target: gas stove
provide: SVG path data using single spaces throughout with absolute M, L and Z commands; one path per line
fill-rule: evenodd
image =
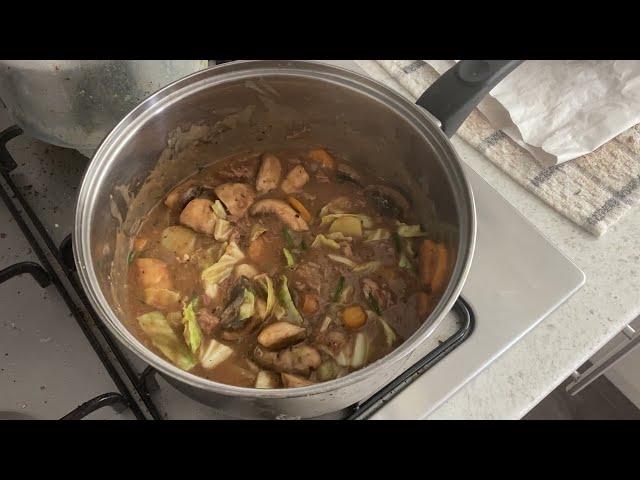
M 0 110 L 0 195 L 6 207 L 0 209 L 0 306 L 2 313 L 0 352 L 0 419 L 90 418 L 103 419 L 217 419 L 225 416 L 184 396 L 112 338 L 93 311 L 76 278 L 70 245 L 77 190 L 89 160 L 78 152 L 48 145 L 29 137 L 13 126 L 5 110 Z M 549 243 L 472 169 L 466 168 L 477 204 L 478 230 L 476 253 L 462 297 L 434 334 L 412 354 L 412 367 L 368 400 L 326 418 L 357 419 L 423 419 L 577 290 L 584 282 L 584 274 Z

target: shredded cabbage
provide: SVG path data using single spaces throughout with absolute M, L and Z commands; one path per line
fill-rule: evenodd
M 192 353 L 174 331 L 162 313 L 155 311 L 137 317 L 138 322 L 142 330 L 151 340 L 155 347 L 159 349 L 171 362 L 180 368 L 188 371 L 196 365 L 197 361 Z
M 344 287 L 340 293 L 337 303 L 342 304 L 343 304 L 347 303 L 353 294 L 354 290 L 354 286 L 350 284 L 345 287 Z
M 336 262 L 341 263 L 348 266 L 352 268 L 356 267 L 357 265 L 354 261 L 346 257 L 338 255 L 332 254 L 327 254 L 327 257 Z
M 344 233 L 340 232 L 331 232 L 326 235 L 326 238 L 328 238 L 332 240 L 341 241 L 352 241 L 353 237 L 349 236 L 345 236 Z
M 184 326 L 184 336 L 187 344 L 193 353 L 196 353 L 201 344 L 203 339 L 201 330 L 196 318 L 195 310 L 197 307 L 197 297 L 183 307 L 182 318 Z
M 291 319 L 293 319 L 296 324 L 303 325 L 304 321 L 301 315 L 298 311 L 291 297 L 290 292 L 288 288 L 288 281 L 286 276 L 282 275 L 281 278 L 281 282 L 279 290 L 279 298 L 280 302 L 284 308 Z
M 364 274 L 369 274 L 375 272 L 383 264 L 379 261 L 373 261 L 361 264 L 354 267 L 352 271 L 355 273 Z
M 272 280 L 267 274 L 263 273 L 254 277 L 254 281 L 262 288 L 266 295 L 266 308 L 265 313 L 263 319 L 266 319 L 272 312 L 276 304 L 276 298 L 275 291 Z
M 199 356 L 200 362 L 203 368 L 208 369 L 214 368 L 231 356 L 235 352 L 232 348 L 219 342 L 214 339 L 210 339 L 207 344 L 203 345 Z
M 363 242 L 369 242 L 389 239 L 391 236 L 390 230 L 383 228 L 380 228 L 372 230 L 365 230 Z
M 253 316 L 255 313 L 255 296 L 253 292 L 247 289 L 244 289 L 243 297 L 243 301 L 239 308 L 238 317 L 238 321 L 242 321 Z
M 362 332 L 358 332 L 355 337 L 354 345 L 353 350 L 353 354 L 351 358 L 350 366 L 354 368 L 358 368 L 363 366 L 366 362 L 368 356 L 369 350 L 369 340 L 367 336 Z
M 146 304 L 156 308 L 163 309 L 177 304 L 180 300 L 180 293 L 169 289 L 153 287 L 148 287 L 143 290 L 143 299 Z
M 422 237 L 427 235 L 427 233 L 423 232 L 420 225 L 408 225 L 398 221 L 395 223 L 398 225 L 397 232 L 399 236 L 408 238 L 417 237 Z
M 236 279 L 241 276 L 244 276 L 250 279 L 254 278 L 259 273 L 257 269 L 251 264 L 244 263 L 236 266 L 234 275 Z
M 378 315 L 372 311 L 367 310 L 367 316 L 377 319 L 380 323 L 382 327 L 385 337 L 388 346 L 390 347 L 396 342 L 398 338 L 396 333 L 392 327 L 384 320 L 382 316 Z
M 325 332 L 333 321 L 331 317 L 327 316 L 326 316 L 323 321 L 320 327 L 319 331 L 321 332 Z
M 254 241 L 256 239 L 268 230 L 265 228 L 260 224 L 255 224 L 252 228 L 250 235 L 250 241 Z
M 278 303 L 274 306 L 273 311 L 273 313 L 276 318 L 276 319 L 280 320 L 286 316 L 286 311 L 280 303 Z
M 343 347 L 335 358 L 336 361 L 340 366 L 345 367 L 360 368 L 365 364 L 369 353 L 370 344 L 368 337 L 363 332 L 359 332 L 354 336 L 353 347 L 348 344 Z
M 215 200 L 215 201 L 212 206 L 212 209 L 215 214 L 218 218 L 219 219 L 226 219 L 227 217 L 226 211 L 224 206 L 223 205 L 220 201 L 221 200 Z
M 285 248 L 283 248 L 283 254 L 286 260 L 287 266 L 292 269 L 295 267 L 295 260 L 292 253 L 291 253 L 289 249 Z
M 403 251 L 400 255 L 399 261 L 398 263 L 399 267 L 411 270 L 413 270 L 413 266 L 411 262 L 409 260 L 404 252 Z
M 201 278 L 204 284 L 205 292 L 210 298 L 215 299 L 215 296 L 211 296 L 210 293 L 217 293 L 217 291 L 214 287 L 215 284 L 216 286 L 230 276 L 236 263 L 243 259 L 244 255 L 235 242 L 230 242 L 227 246 L 223 254 L 216 263 L 205 269 L 201 274 Z
M 321 225 L 324 225 L 330 223 L 339 218 L 348 217 L 356 218 L 360 220 L 364 228 L 373 228 L 373 220 L 369 216 L 361 214 L 347 213 L 333 213 L 321 217 Z
M 406 252 L 409 256 L 411 258 L 415 257 L 416 254 L 413 248 L 413 246 L 412 242 L 410 238 L 405 238 L 403 243 Z
M 214 238 L 218 241 L 226 241 L 229 237 L 232 232 L 233 228 L 230 222 L 224 219 L 219 218 L 216 222 L 214 229 Z
M 324 246 L 332 249 L 339 250 L 340 246 L 335 240 L 328 238 L 322 234 L 318 234 L 311 245 L 311 248 L 320 248 Z M 341 236 L 343 234 L 339 232 L 334 233 L 340 233 Z

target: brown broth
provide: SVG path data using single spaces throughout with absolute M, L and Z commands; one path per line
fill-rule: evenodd
M 249 210 L 241 217 L 227 217 L 235 230 L 231 237 L 245 254 L 245 259 L 238 263 L 249 263 L 272 278 L 277 291 L 280 275 L 287 275 L 290 293 L 299 312 L 305 293 L 314 295 L 318 305 L 317 312 L 303 314 L 306 337 L 301 343 L 315 348 L 323 363 L 329 361 L 336 376 L 343 376 L 388 354 L 417 329 L 436 303 L 438 295 L 420 281 L 418 250 L 423 238 L 397 238 L 410 266 L 404 269 L 399 266 L 400 255 L 394 238 L 368 242 L 355 237 L 350 241 L 339 241 L 340 251 L 326 247 L 310 248 L 317 234 L 327 235 L 331 223 L 321 225 L 319 214 L 322 208 L 337 197 L 348 197 L 348 208 L 344 212 L 368 215 L 375 225 L 371 228 L 397 232 L 397 220 L 409 225 L 418 224 L 414 212 L 409 211 L 400 216 L 390 216 L 388 212 L 381 212 L 378 205 L 363 189 L 368 185 L 384 184 L 383 180 L 360 171 L 360 185 L 338 176 L 335 166 L 348 164 L 334 155 L 332 168 L 325 168 L 310 158 L 307 151 L 280 151 L 275 153 L 283 167 L 280 182 L 294 166 L 302 165 L 311 178 L 298 192 L 290 194 L 302 203 L 312 215 L 308 231 L 289 231 L 293 246 L 285 239 L 283 222 L 275 215 L 250 215 Z M 186 257 L 181 258 L 161 245 L 162 232 L 167 227 L 180 224 L 180 208 L 169 209 L 162 201 L 148 213 L 135 239 L 146 241 L 144 247 L 135 252 L 128 273 L 129 308 L 128 319 L 134 333 L 143 343 L 162 356 L 161 352 L 137 325 L 136 317 L 151 311 L 180 312 L 183 305 L 175 304 L 168 308 L 146 305 L 143 289 L 139 281 L 137 259 L 152 258 L 164 261 L 172 283 L 171 290 L 179 292 L 182 304 L 195 297 L 199 298 L 198 309 L 205 308 L 219 319 L 226 306 L 235 281 L 232 276 L 220 284 L 220 294 L 213 301 L 205 295 L 200 274 L 207 265 L 215 262 L 216 258 L 204 259 L 206 250 L 219 245 L 210 234 L 196 233 L 195 249 Z M 278 320 L 272 314 L 264 320 L 256 320 L 254 329 L 236 340 L 225 340 L 220 324 L 211 334 L 203 333 L 204 340 L 212 338 L 234 349 L 233 355 L 212 369 L 205 369 L 199 364 L 190 369 L 192 373 L 216 381 L 239 386 L 253 387 L 258 370 L 291 373 L 313 382 L 321 381 L 316 363 L 304 373 L 283 366 L 268 367 L 256 360 L 254 352 L 260 330 Z M 249 158 L 234 158 L 220 161 L 200 171 L 181 184 L 212 187 L 231 182 L 246 183 L 254 188 L 261 157 Z M 396 337 L 390 345 L 380 320 L 368 313 L 363 327 L 352 329 L 343 324 L 341 311 L 348 305 L 360 305 L 365 312 L 379 310 Z M 361 331 L 370 346 L 364 365 L 339 365 L 348 363 L 355 337 Z M 352 268 L 328 258 L 328 254 L 342 255 L 359 265 L 374 261 L 382 262 L 380 268 L 369 274 L 355 274 Z M 262 255 L 252 262 L 248 257 L 252 227 L 258 223 L 267 230 L 257 239 L 263 243 Z M 279 188 L 255 197 L 254 203 L 265 198 L 287 200 L 288 196 Z M 344 303 L 334 301 L 341 275 L 345 278 L 343 291 L 353 291 Z M 429 297 L 428 310 L 418 315 L 418 294 L 425 291 Z M 295 258 L 295 268 L 287 267 L 282 249 L 288 245 Z M 366 297 L 363 290 L 363 279 L 374 282 L 377 289 L 372 297 Z M 174 320 L 173 328 L 180 341 L 184 340 L 182 325 Z M 333 321 L 325 332 L 319 331 L 327 315 Z M 259 298 L 261 290 L 249 279 L 250 288 Z M 215 197 L 208 191 L 200 195 L 214 201 Z M 345 341 L 341 349 L 340 338 Z

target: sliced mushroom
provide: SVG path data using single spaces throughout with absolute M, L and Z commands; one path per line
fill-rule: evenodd
M 305 338 L 306 334 L 306 329 L 285 321 L 280 321 L 271 324 L 264 328 L 260 333 L 257 338 L 258 343 L 266 348 L 274 350 L 278 350 L 293 344 L 297 343 Z
M 351 182 L 359 186 L 363 185 L 362 181 L 362 177 L 360 175 L 355 169 L 348 165 L 342 163 L 338 165 L 336 175 L 340 180 Z
M 261 165 L 257 175 L 256 184 L 256 189 L 258 193 L 265 193 L 277 188 L 281 175 L 282 167 L 279 159 L 275 155 L 269 154 L 263 154 L 261 161 Z
M 258 363 L 266 368 L 271 368 L 280 372 L 308 375 L 311 369 L 315 369 L 321 364 L 321 356 L 317 349 L 305 344 L 293 346 L 283 350 L 275 352 L 266 350 L 257 345 L 254 351 L 254 358 Z
M 218 186 L 215 188 L 215 192 L 218 197 L 224 204 L 231 215 L 241 217 L 254 202 L 255 193 L 252 187 L 244 183 L 227 183 Z
M 281 373 L 282 384 L 286 388 L 294 388 L 307 386 L 315 384 L 314 382 L 302 377 L 290 374 L 285 373 Z
M 309 180 L 309 175 L 302 165 L 297 165 L 289 172 L 282 183 L 281 188 L 285 193 L 293 193 L 300 190 Z
M 239 330 L 243 328 L 245 324 L 249 319 L 245 319 L 240 322 L 237 321 L 239 310 L 244 300 L 244 290 L 250 288 L 249 280 L 245 277 L 241 276 L 228 294 L 225 304 L 226 305 L 220 316 L 220 324 L 223 329 L 235 330 Z
M 163 261 L 152 258 L 137 258 L 134 263 L 137 273 L 137 279 L 138 283 L 143 289 L 150 288 L 171 289 L 173 286 L 167 264 Z
M 390 216 L 394 218 L 400 218 L 405 216 L 410 210 L 410 203 L 404 195 L 395 189 L 384 185 L 371 185 L 364 188 L 364 193 L 374 201 L 380 212 L 384 215 Z
M 260 323 L 260 318 L 255 316 L 246 320 L 243 327 L 239 329 L 235 330 L 222 330 L 220 334 L 223 339 L 229 341 L 236 341 L 247 336 L 254 332 Z
M 274 214 L 278 216 L 282 222 L 295 231 L 305 231 L 309 229 L 308 225 L 300 215 L 289 205 L 282 200 L 270 199 L 264 199 L 256 202 L 252 207 L 250 211 L 252 215 L 265 214 Z
M 214 203 L 210 200 L 197 198 L 190 201 L 181 212 L 180 217 L 180 223 L 198 232 L 204 233 L 208 235 L 213 235 L 217 219 L 217 217 L 213 210 Z

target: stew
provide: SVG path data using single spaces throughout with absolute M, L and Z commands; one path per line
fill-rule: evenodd
M 322 149 L 306 151 L 284 151 L 222 160 L 202 170 L 171 190 L 146 216 L 130 246 L 128 280 L 129 310 L 135 334 L 142 342 L 180 368 L 212 380 L 238 386 L 262 388 L 298 387 L 342 377 L 388 354 L 417 329 L 432 310 L 448 281 L 451 255 L 447 246 L 422 228 L 407 196 L 400 190 Z

